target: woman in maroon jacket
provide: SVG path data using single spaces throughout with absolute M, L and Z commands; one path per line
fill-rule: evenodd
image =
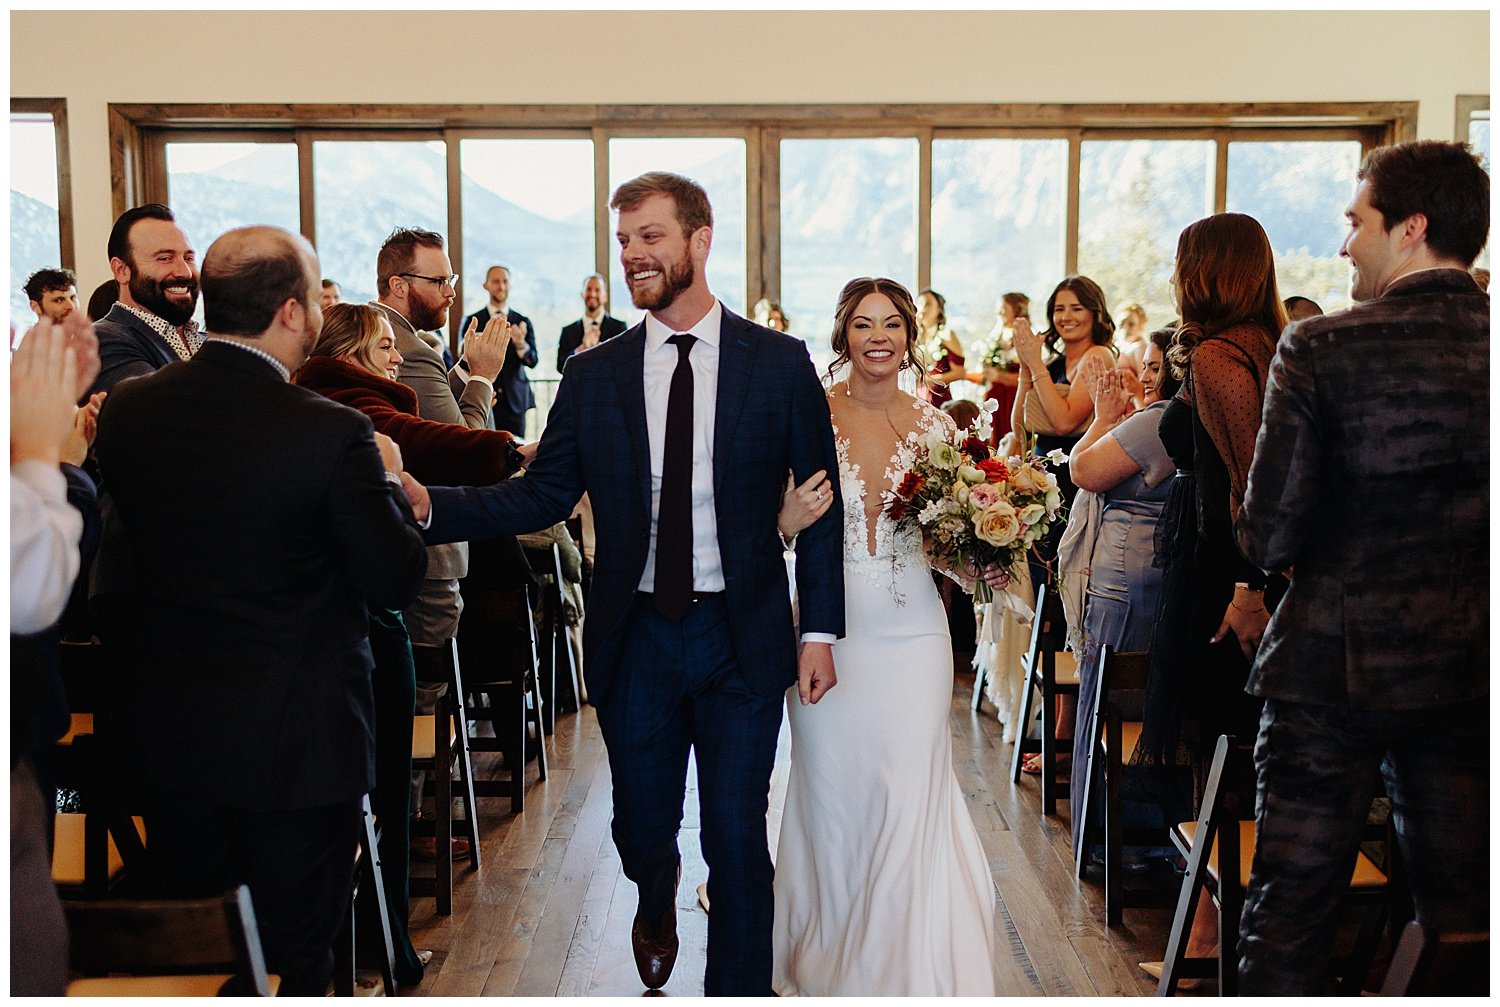
M 324 328 L 310 358 L 295 375 L 294 382 L 368 415 L 376 430 L 391 437 L 400 446 L 405 467 L 420 483 L 438 485 L 488 485 L 502 480 L 514 471 L 512 434 L 502 431 L 469 429 L 460 425 L 424 420 L 418 416 L 416 393 L 394 379 L 401 361 L 390 324 L 379 310 L 363 304 L 339 303 L 326 308 Z M 396 959 L 395 977 L 402 986 L 419 984 L 431 952 L 417 953 L 410 944 L 408 879 L 412 718 L 415 700 L 415 673 L 409 639 L 399 611 L 370 608 L 370 643 L 376 666 L 372 676 L 376 713 L 376 786 L 370 801 L 381 826 L 380 854 Z
M 395 335 L 381 311 L 364 304 L 338 303 L 325 310 L 323 332 L 310 357 L 293 379 L 296 383 L 364 413 L 372 420 L 375 430 L 389 436 L 399 444 L 406 469 L 419 483 L 437 485 L 488 485 L 505 479 L 515 468 L 508 459 L 514 439 L 508 431 L 474 430 L 459 425 L 425 420 L 419 417 L 416 392 L 394 380 L 402 358 L 395 348 Z

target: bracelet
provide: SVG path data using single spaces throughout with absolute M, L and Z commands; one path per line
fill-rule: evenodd
M 1239 606 L 1231 599 L 1230 606 L 1237 611 L 1248 614 L 1253 614 L 1267 611 L 1263 604 L 1253 609 L 1243 608 Z

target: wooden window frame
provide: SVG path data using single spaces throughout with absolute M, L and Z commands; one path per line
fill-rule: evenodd
M 10 99 L 12 116 L 19 114 L 46 114 L 51 116 L 54 134 L 58 200 L 60 267 L 76 272 L 68 124 L 67 115 L 67 100 L 63 98 L 14 98 Z
M 595 269 L 609 277 L 610 241 L 608 140 L 619 138 L 690 136 L 741 137 L 746 142 L 746 304 L 780 295 L 780 142 L 783 138 L 908 136 L 918 139 L 918 287 L 931 282 L 931 148 L 934 138 L 1066 138 L 1069 144 L 1066 219 L 1066 269 L 1077 270 L 1080 144 L 1094 139 L 1212 139 L 1216 144 L 1214 208 L 1222 211 L 1226 196 L 1228 143 L 1243 140 L 1358 140 L 1364 149 L 1416 138 L 1417 102 L 1273 103 L 1132 104 L 554 105 L 111 104 L 108 110 L 113 208 L 117 214 L 137 203 L 166 197 L 164 143 L 190 140 L 290 139 L 298 144 L 302 231 L 315 240 L 311 145 L 317 139 L 438 139 L 447 143 L 448 234 L 462 235 L 460 141 L 470 138 L 590 137 L 594 141 Z M 462 241 L 450 242 L 455 270 L 462 274 Z M 450 342 L 457 344 L 459 320 L 450 319 Z M 59 143 L 60 177 L 66 148 L 64 130 Z M 1467 112 L 1460 97 L 1459 113 L 1467 136 Z M 65 246 L 71 254 L 71 228 L 64 226 Z M 60 203 L 69 190 L 60 184 Z

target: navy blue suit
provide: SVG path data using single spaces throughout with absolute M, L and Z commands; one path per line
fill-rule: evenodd
M 152 373 L 179 359 L 162 338 L 134 313 L 117 303 L 94 325 L 99 344 L 100 372 L 81 402 L 98 391 L 111 391 L 119 381 Z
M 525 435 L 526 412 L 535 407 L 535 396 L 525 369 L 536 367 L 539 360 L 534 326 L 528 318 L 513 310 L 507 309 L 507 322 L 513 326 L 523 322 L 526 326 L 526 352 L 519 356 L 508 346 L 502 368 L 494 384 L 497 397 L 492 413 L 494 429 L 508 430 L 520 438 Z M 493 316 L 488 305 L 466 317 L 460 331 L 467 332 L 470 322 L 477 323 L 476 331 L 483 330 Z
M 714 909 L 710 919 L 706 993 L 766 994 L 770 989 L 771 865 L 765 842 L 764 815 L 784 692 L 797 678 L 797 650 L 776 517 L 789 469 L 801 483 L 819 468 L 836 474 L 837 464 L 826 398 L 802 342 L 723 311 L 713 449 L 715 510 L 725 589 L 722 595 L 696 605 L 681 624 L 666 623 L 637 589 L 647 560 L 651 531 L 650 461 L 643 380 L 645 323 L 569 360 L 536 457 L 524 477 L 487 488 L 432 488 L 430 543 L 533 531 L 566 518 L 585 491 L 595 513 L 597 548 L 584 635 L 585 669 L 609 753 L 615 788 L 614 835 L 626 874 L 640 886 L 643 914 L 668 907 L 675 891 L 676 844 L 689 746 L 696 747 L 702 806 L 702 839 Z M 841 502 L 835 498 L 830 513 L 799 537 L 797 571 L 801 632 L 844 634 Z

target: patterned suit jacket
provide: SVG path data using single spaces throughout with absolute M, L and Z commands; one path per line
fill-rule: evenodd
M 651 530 L 650 461 L 643 379 L 645 322 L 569 360 L 534 461 L 523 476 L 489 487 L 433 488 L 429 542 L 531 532 L 565 519 L 586 490 L 595 514 L 597 548 L 583 641 L 592 701 L 604 702 L 618 670 L 623 625 L 645 567 Z M 739 664 L 752 690 L 770 696 L 795 682 L 797 651 L 776 517 L 789 469 L 800 483 L 817 470 L 838 471 L 827 401 L 803 343 L 723 310 L 713 458 L 715 509 L 732 638 Z M 801 631 L 844 635 L 842 524 L 826 516 L 798 536 L 797 569 Z M 829 513 L 842 514 L 842 503 L 836 497 Z
M 1263 420 L 1236 533 L 1245 556 L 1269 571 L 1295 567 L 1291 586 L 1267 629 L 1247 689 L 1257 696 L 1359 710 L 1432 708 L 1488 696 L 1489 300 L 1465 271 L 1434 268 L 1400 278 L 1380 297 L 1339 312 L 1294 323 L 1283 334 L 1270 370 Z

